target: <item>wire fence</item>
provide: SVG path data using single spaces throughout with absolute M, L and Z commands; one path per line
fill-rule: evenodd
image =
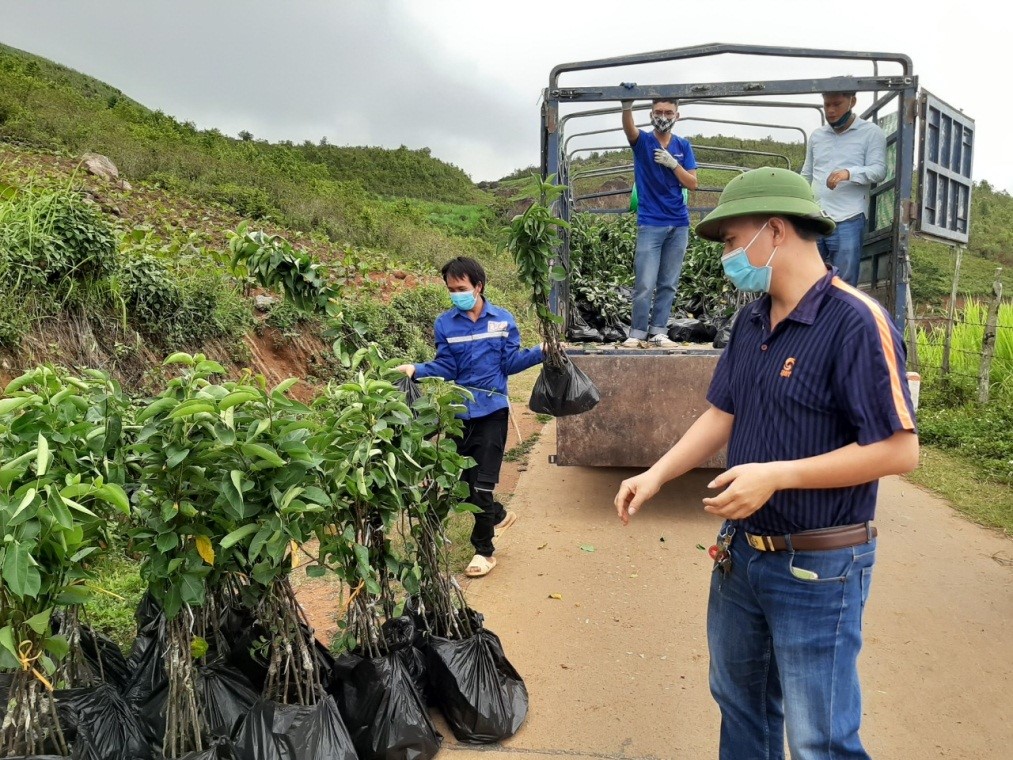
M 910 319 L 914 330 L 916 355 L 909 360 L 909 367 L 920 372 L 923 388 L 946 381 L 950 387 L 975 392 L 982 403 L 997 399 L 1008 401 L 1013 399 L 1013 299 L 1001 299 L 1002 285 L 997 273 L 995 296 L 991 300 L 965 299 L 945 314 L 915 316 Z

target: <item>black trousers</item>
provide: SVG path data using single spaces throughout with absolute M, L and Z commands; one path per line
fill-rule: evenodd
M 494 499 L 494 489 L 498 482 L 508 433 L 508 409 L 503 409 L 483 417 L 464 420 L 464 427 L 458 445 L 459 454 L 474 458 L 476 465 L 464 471 L 463 477 L 469 488 L 469 501 L 483 510 L 475 515 L 475 524 L 470 538 L 476 553 L 489 558 L 494 554 L 493 539 L 496 525 L 506 517 L 504 506 Z

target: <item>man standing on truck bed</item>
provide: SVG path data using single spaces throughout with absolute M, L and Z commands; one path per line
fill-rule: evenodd
M 693 190 L 697 188 L 696 160 L 688 141 L 672 133 L 672 128 L 678 117 L 678 101 L 662 98 L 653 100 L 651 115 L 652 131 L 640 130 L 635 125 L 632 111 L 634 100 L 622 101 L 622 126 L 633 151 L 635 180 L 638 197 L 637 217 L 638 227 L 635 261 L 635 278 L 630 335 L 623 346 L 638 347 L 644 340 L 655 346 L 670 347 L 677 345 L 667 337 L 669 319 L 688 242 L 689 216 L 683 193 L 683 187 Z
M 888 314 L 876 301 L 846 283 L 822 261 L 815 241 L 834 229 L 803 178 L 787 169 L 761 168 L 729 181 L 715 209 L 696 227 L 700 237 L 724 243 L 724 273 L 741 290 L 767 293 L 741 311 L 706 395 L 711 406 L 658 462 L 644 473 L 623 481 L 614 503 L 624 525 L 668 481 L 703 463 L 727 444 L 728 469 L 709 484 L 720 492 L 704 500 L 705 510 L 726 519 L 711 554 L 714 559 L 708 610 L 711 691 L 721 710 L 720 753 L 721 760 L 783 759 L 785 731 L 793 760 L 869 760 L 858 735 L 862 713 L 857 661 L 862 642 L 861 624 L 875 556 L 877 528 L 872 527 L 879 477 L 906 472 L 917 466 L 919 450 L 914 411 L 905 380 L 905 344 Z
M 852 110 L 857 102 L 856 92 L 829 92 L 823 94 L 824 112 L 828 123 L 813 132 L 808 142 L 805 161 L 800 174 L 810 183 L 822 208 L 838 225 L 834 232 L 817 242 L 824 260 L 838 269 L 843 280 L 855 287 L 858 282 L 862 250 L 862 238 L 866 227 L 871 185 L 883 180 L 886 175 L 886 136 L 878 125 L 861 119 Z

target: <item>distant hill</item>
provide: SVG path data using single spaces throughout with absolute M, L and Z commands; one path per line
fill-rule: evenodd
M 149 181 L 194 197 L 225 203 L 246 217 L 269 217 L 303 229 L 321 227 L 340 237 L 344 221 L 333 207 L 335 196 L 363 193 L 385 198 L 409 198 L 423 201 L 461 204 L 482 203 L 485 197 L 462 170 L 432 157 L 428 149 L 413 150 L 284 143 L 270 144 L 244 132 L 242 140 L 228 137 L 215 130 L 197 130 L 194 125 L 146 108 L 117 89 L 56 63 L 0 44 L 0 140 L 77 154 L 92 151 L 109 156 L 130 181 Z

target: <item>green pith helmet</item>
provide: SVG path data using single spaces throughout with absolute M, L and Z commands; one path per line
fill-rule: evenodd
M 710 240 L 719 241 L 720 222 L 726 219 L 751 215 L 779 215 L 812 219 L 824 235 L 832 233 L 836 225 L 819 206 L 809 184 L 802 176 L 786 169 L 766 167 L 752 170 L 733 178 L 724 189 L 716 207 L 694 228 L 699 236 Z

